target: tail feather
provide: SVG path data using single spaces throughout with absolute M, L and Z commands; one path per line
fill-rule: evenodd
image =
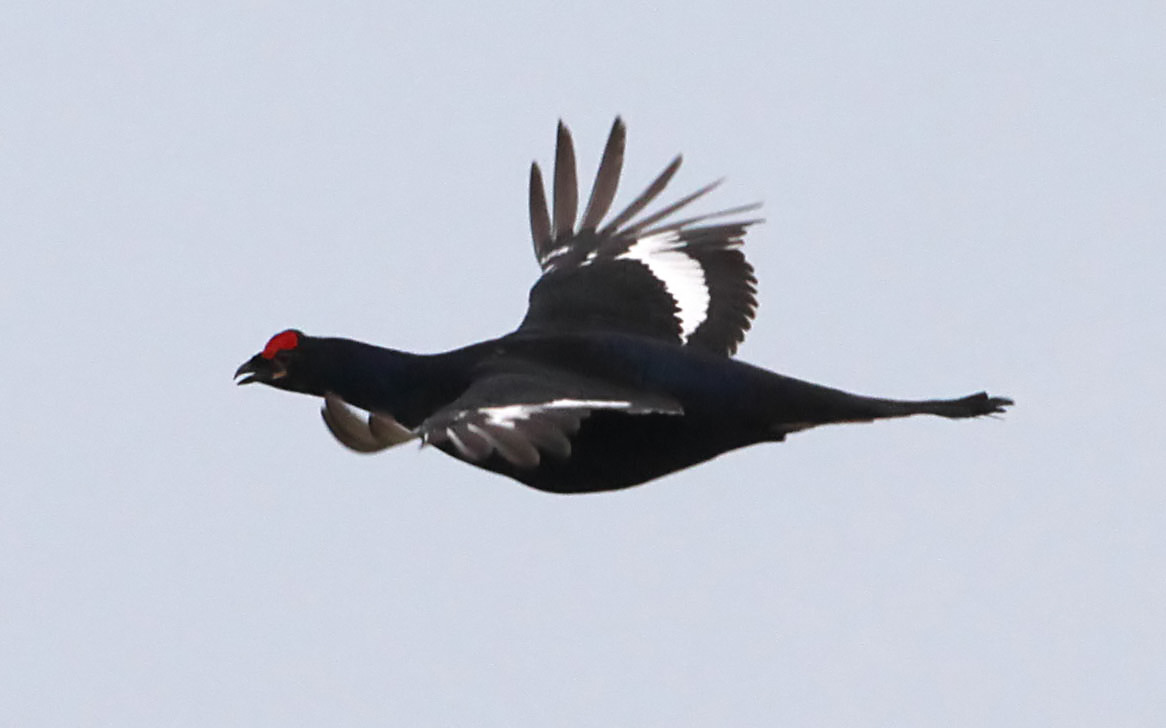
M 1005 412 L 1005 408 L 1014 404 L 1013 400 L 1003 397 L 993 397 L 984 392 L 980 392 L 962 398 L 942 400 L 904 401 L 889 401 L 889 416 L 907 416 L 917 414 L 930 414 L 955 419 L 969 418 L 1001 413 Z
M 863 396 L 786 377 L 773 380 L 776 385 L 767 401 L 771 434 L 780 437 L 793 432 L 828 424 L 870 422 L 883 419 L 898 418 L 924 414 L 956 419 L 964 419 L 1003 413 L 1015 403 L 1009 398 L 992 396 L 982 391 L 958 399 L 902 400 Z
M 986 392 L 979 392 L 962 398 L 925 400 L 900 400 L 869 397 L 814 386 L 812 391 L 815 396 L 797 399 L 795 408 L 785 407 L 782 414 L 772 426 L 774 434 L 782 436 L 794 432 L 827 424 L 872 422 L 877 420 L 906 417 L 916 415 L 932 415 L 955 419 L 964 419 L 1003 413 L 1015 403 L 1010 398 L 989 396 Z

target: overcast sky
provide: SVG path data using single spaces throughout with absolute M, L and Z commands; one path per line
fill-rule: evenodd
M 1160 2 L 904 2 L 607 3 L 423 3 L 9 3 L 0 14 L 0 363 L 0 726 L 931 726 L 1166 725 L 1165 231 L 1166 227 L 1166 6 Z M 232 383 L 232 371 L 285 327 L 432 352 L 508 332 L 521 318 L 537 268 L 530 249 L 524 186 L 532 157 L 550 165 L 557 118 L 573 127 L 583 176 L 592 174 L 614 114 L 629 124 L 623 202 L 678 152 L 686 154 L 674 195 L 727 176 L 705 209 L 763 200 L 767 223 L 751 230 L 746 249 L 760 279 L 760 314 L 739 356 L 780 372 L 870 395 L 952 397 L 984 389 L 1017 399 L 1007 417 L 954 423 L 933 418 L 818 430 L 743 451 L 623 493 L 552 497 L 413 445 L 370 457 L 344 451 L 323 429 L 316 399 Z

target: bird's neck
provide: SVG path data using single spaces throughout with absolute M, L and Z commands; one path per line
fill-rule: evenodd
M 317 371 L 317 395 L 332 392 L 353 406 L 390 415 L 407 427 L 414 427 L 435 410 L 458 397 L 469 384 L 471 370 L 476 357 L 464 350 L 432 355 L 417 354 L 374 346 L 361 342 L 344 339 L 324 339 Z

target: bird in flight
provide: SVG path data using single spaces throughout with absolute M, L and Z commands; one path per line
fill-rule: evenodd
M 957 399 L 900 400 L 862 396 L 784 376 L 732 358 L 751 323 L 757 304 L 754 272 L 740 248 L 747 230 L 759 220 L 741 217 L 756 205 L 677 219 L 677 213 L 717 186 L 713 183 L 652 212 L 645 212 L 681 166 L 679 155 L 617 215 L 607 218 L 620 179 L 626 139 L 626 127 L 618 117 L 612 126 L 585 209 L 579 218 L 575 152 L 568 128 L 558 125 L 551 205 L 549 210 L 538 163 L 530 168 L 529 211 L 534 253 L 543 272 L 530 291 L 527 313 L 517 329 L 507 335 L 439 354 L 409 353 L 342 338 L 314 337 L 293 328 L 276 334 L 234 373 L 239 384 L 260 383 L 323 398 L 323 421 L 338 441 L 352 450 L 370 454 L 416 438 L 456 458 L 548 492 L 565 493 L 608 491 L 633 486 L 752 444 L 781 441 L 791 433 L 827 424 L 861 422 L 923 414 L 962 419 L 1003 412 L 1013 401 L 981 392 Z

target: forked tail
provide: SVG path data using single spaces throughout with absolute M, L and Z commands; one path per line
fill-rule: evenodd
M 908 416 L 916 414 L 930 414 L 955 419 L 975 417 L 1006 412 L 1005 408 L 1015 403 L 1009 398 L 989 396 L 986 392 L 980 392 L 963 398 L 914 401 L 882 400 L 887 410 L 883 416 L 887 417 Z
M 772 399 L 772 430 L 778 436 L 826 424 L 870 422 L 877 420 L 926 414 L 955 419 L 962 419 L 1003 413 L 1014 401 L 1004 397 L 994 397 L 982 392 L 954 399 L 910 400 L 889 399 L 864 396 L 788 378 L 780 378 Z

